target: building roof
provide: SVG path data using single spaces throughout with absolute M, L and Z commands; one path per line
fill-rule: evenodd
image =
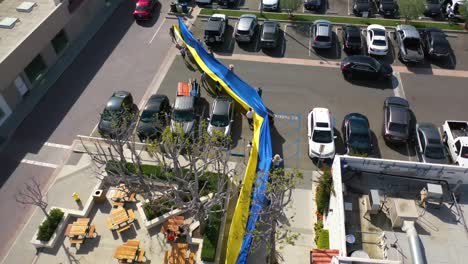
M 313 264 L 330 264 L 333 257 L 339 255 L 339 250 L 331 249 L 313 249 L 310 254 L 310 263 Z
M 0 63 L 12 52 L 13 52 L 22 41 L 28 37 L 43 20 L 49 16 L 56 6 L 53 0 L 31 0 L 28 2 L 35 2 L 35 4 L 29 12 L 25 10 L 21 11 L 16 10 L 20 5 L 27 6 L 23 3 L 28 1 L 8 0 L 0 1 L 0 21 L 6 18 L 17 18 L 16 22 L 9 27 L 6 26 L 0 29 Z

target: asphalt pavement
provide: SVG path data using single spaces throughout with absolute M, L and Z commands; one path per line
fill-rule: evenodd
M 131 92 L 137 105 L 142 98 L 168 52 L 171 45 L 171 41 L 168 32 L 169 28 L 176 20 L 166 19 L 165 15 L 169 7 L 168 1 L 164 1 L 158 6 L 155 19 L 144 23 L 136 23 L 131 15 L 134 8 L 134 1 L 124 1 L 113 14 L 70 66 L 16 131 L 1 153 L 2 167 L 0 178 L 2 183 L 0 211 L 4 212 L 0 218 L 1 223 L 0 255 L 3 255 L 24 224 L 31 210 L 31 206 L 19 207 L 13 197 L 14 193 L 34 176 L 38 177 L 44 186 L 52 179 L 54 168 L 59 166 L 67 156 L 67 149 L 78 134 L 89 135 L 99 121 L 99 115 L 114 90 L 126 90 Z

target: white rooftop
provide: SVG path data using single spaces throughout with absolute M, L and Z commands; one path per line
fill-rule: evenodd
M 3 21 L 6 17 L 5 23 L 10 23 L 0 27 L 0 63 L 30 34 L 31 34 L 36 27 L 54 10 L 55 6 L 54 0 L 32 0 L 28 1 L 12 0 L 2 0 L 0 3 L 0 21 Z

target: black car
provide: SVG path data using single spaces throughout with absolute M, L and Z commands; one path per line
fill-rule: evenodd
M 237 6 L 239 1 L 240 0 L 218 0 L 218 5 L 229 8 L 233 8 Z
M 417 123 L 416 126 L 417 148 L 418 155 L 421 161 L 427 163 L 448 164 L 448 160 L 444 145 L 443 145 L 441 136 L 438 130 L 434 124 L 428 123 Z
M 346 25 L 342 27 L 342 33 L 343 49 L 346 51 L 353 51 L 360 52 L 362 48 L 362 43 L 361 32 L 358 26 Z
M 380 0 L 379 3 L 378 9 L 380 14 L 384 15 L 382 16 L 395 17 L 398 12 L 399 8 L 396 2 L 396 0 Z
M 427 28 L 421 32 L 422 42 L 423 49 L 425 54 L 432 58 L 446 58 L 450 56 L 451 52 L 451 48 L 445 34 L 442 30 L 435 28 Z
M 168 117 L 171 110 L 168 97 L 164 95 L 152 95 L 147 102 L 147 103 L 141 114 L 137 128 L 137 134 L 140 140 L 140 141 L 144 142 L 148 139 L 154 140 L 159 137 L 167 124 Z
M 280 33 L 280 26 L 278 22 L 274 21 L 265 21 L 262 27 L 260 38 L 260 47 L 265 48 L 276 48 L 278 44 L 278 41 Z
M 412 113 L 409 107 L 408 101 L 403 98 L 399 97 L 388 97 L 384 102 L 383 113 L 384 111 L 384 120 L 382 133 L 385 141 L 392 143 L 407 143 L 411 138 L 413 129 L 413 122 Z
M 343 138 L 344 136 L 344 142 L 348 153 L 352 152 L 363 153 L 371 154 L 373 148 L 371 132 L 368 119 L 363 115 L 359 113 L 350 113 L 344 117 L 342 128 Z
M 307 10 L 318 10 L 320 9 L 322 4 L 322 0 L 304 0 L 304 8 Z
M 441 16 L 443 7 L 444 0 L 426 0 L 424 15 L 428 17 L 437 17 Z
M 371 1 L 369 0 L 354 0 L 353 3 L 353 12 L 355 16 L 362 16 L 364 12 L 368 12 L 368 16 L 370 15 L 371 7 Z
M 133 100 L 132 96 L 129 92 L 125 91 L 115 91 L 108 101 L 104 110 L 101 116 L 100 121 L 98 125 L 98 130 L 100 134 L 104 137 L 109 137 L 113 138 L 126 136 L 128 128 L 133 122 L 135 113 L 133 105 Z
M 375 59 L 371 57 L 363 55 L 352 55 L 354 56 L 349 56 L 342 60 L 341 65 L 341 70 L 345 78 L 349 80 L 354 79 L 388 79 L 392 77 L 393 71 L 389 64 L 381 63 Z

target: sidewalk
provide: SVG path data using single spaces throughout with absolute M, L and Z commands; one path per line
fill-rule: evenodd
M 0 152 L 6 144 L 11 136 L 23 121 L 32 111 L 62 74 L 73 62 L 87 44 L 99 30 L 101 27 L 113 13 L 123 0 L 107 0 L 107 5 L 102 11 L 101 15 L 98 15 L 71 45 L 67 48 L 65 52 L 58 60 L 55 65 L 49 68 L 40 82 L 40 84 L 29 92 L 28 96 L 21 102 L 7 119 L 0 127 Z

